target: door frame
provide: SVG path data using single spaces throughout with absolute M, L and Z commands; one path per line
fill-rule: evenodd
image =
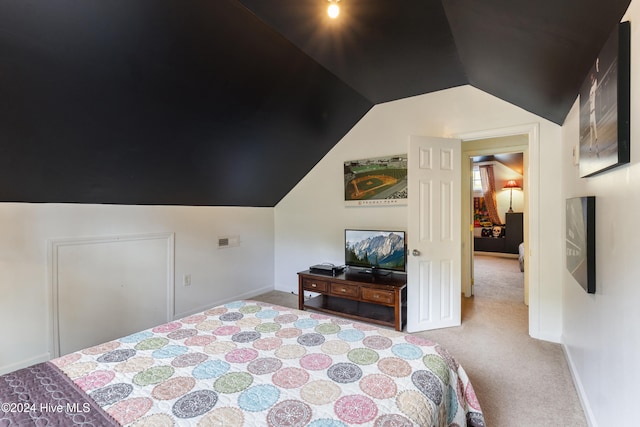
M 528 135 L 528 149 L 525 155 L 528 155 L 528 161 L 524 161 L 524 179 L 527 184 L 525 188 L 524 200 L 526 213 L 523 226 L 525 245 L 525 300 L 529 306 L 529 335 L 535 338 L 539 337 L 540 333 L 539 321 L 540 317 L 539 288 L 539 220 L 540 216 L 539 189 L 540 170 L 539 123 L 532 123 L 503 128 L 456 134 L 451 137 L 461 139 L 463 148 L 465 142 L 518 135 Z M 466 296 L 471 296 L 471 270 L 472 244 L 470 228 L 470 200 L 466 200 L 470 194 L 462 189 L 463 198 L 462 203 L 462 270 L 463 290 Z M 465 166 L 462 170 L 462 178 L 463 186 L 470 186 L 470 169 Z M 468 157 L 463 156 L 462 162 L 468 162 Z

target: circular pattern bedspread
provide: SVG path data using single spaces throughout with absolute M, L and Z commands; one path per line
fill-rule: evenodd
M 446 350 L 425 338 L 374 326 L 254 301 L 238 301 L 97 346 L 64 356 L 52 361 L 105 410 L 122 425 L 155 426 L 187 425 L 192 426 L 322 426 L 331 427 L 361 425 L 382 426 L 485 426 L 482 413 L 471 384 L 464 370 Z

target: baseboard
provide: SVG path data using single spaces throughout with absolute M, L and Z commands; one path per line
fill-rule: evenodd
M 536 339 L 550 342 L 560 344 L 562 341 L 562 336 L 554 333 L 544 332 L 538 331 L 540 330 L 535 330 L 530 328 L 530 332 L 529 333 L 530 337 Z
M 297 295 L 299 291 L 297 283 L 295 286 L 280 286 L 276 285 L 274 290 L 288 293 L 292 293 Z
M 518 254 L 506 253 L 498 252 L 478 251 L 474 251 L 473 255 L 478 256 L 489 256 L 507 258 L 518 259 L 519 255 Z
M 561 347 L 567 361 L 572 378 L 577 391 L 578 396 L 586 418 L 589 427 L 598 427 L 597 423 L 586 395 L 584 388 L 576 370 L 575 365 L 571 357 L 570 353 L 564 343 L 561 343 Z
M 253 290 L 234 296 L 236 297 L 227 298 L 215 301 L 203 306 L 175 315 L 173 319 L 180 319 L 209 309 L 214 307 L 228 303 L 234 301 L 246 299 L 250 299 L 261 294 L 273 291 L 275 289 L 271 286 L 268 286 Z
M 0 367 L 0 375 L 3 375 L 35 364 L 40 363 L 47 361 L 51 359 L 51 354 L 48 352 L 38 356 L 32 358 Z

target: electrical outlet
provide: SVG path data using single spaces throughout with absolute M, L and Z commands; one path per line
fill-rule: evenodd
M 190 286 L 191 284 L 191 274 L 189 273 L 185 273 L 183 277 L 183 285 L 186 286 Z

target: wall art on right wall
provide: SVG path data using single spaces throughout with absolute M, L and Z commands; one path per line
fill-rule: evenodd
M 566 200 L 566 265 L 568 270 L 576 280 L 584 289 L 587 293 L 596 293 L 596 285 L 595 228 L 595 196 L 582 197 L 570 198 Z
M 588 177 L 605 171 L 630 161 L 630 22 L 622 22 L 615 27 L 596 59 L 580 89 L 579 104 L 580 108 L 579 121 L 580 130 L 579 147 L 580 156 L 579 165 L 580 177 Z

